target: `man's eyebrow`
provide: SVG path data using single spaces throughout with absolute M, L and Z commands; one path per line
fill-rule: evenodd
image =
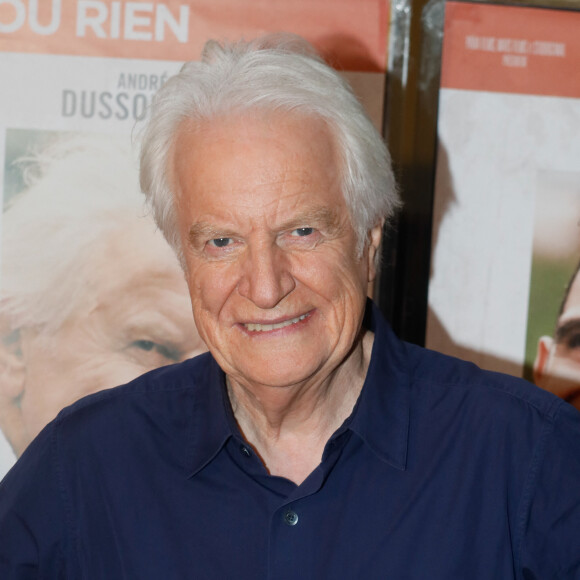
M 332 233 L 338 232 L 342 227 L 339 213 L 331 208 L 325 207 L 316 207 L 312 208 L 308 208 L 296 215 L 281 223 L 277 229 L 281 231 L 293 229 L 303 226 L 312 226 L 325 229 Z
M 575 318 L 565 322 L 557 327 L 555 334 L 554 340 L 558 343 L 562 342 L 567 339 L 571 335 L 576 333 L 580 333 L 580 318 Z
M 205 240 L 223 237 L 230 237 L 230 232 L 222 230 L 218 230 L 215 226 L 207 222 L 200 221 L 202 222 L 197 222 L 190 227 L 188 234 L 188 240 L 192 246 L 196 246 L 200 240 Z

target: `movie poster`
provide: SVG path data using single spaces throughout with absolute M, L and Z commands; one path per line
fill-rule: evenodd
M 428 318 L 426 346 L 473 361 L 485 368 L 527 377 L 580 407 L 580 400 L 575 398 L 580 385 L 580 334 L 575 330 L 574 292 L 570 292 L 564 312 L 560 312 L 566 289 L 580 259 L 580 76 L 580 12 L 552 9 L 450 2 L 446 3 L 438 119 L 438 140 Z
M 193 324 L 187 290 L 174 255 L 144 209 L 138 185 L 136 134 L 156 90 L 187 61 L 198 58 L 205 39 L 249 39 L 267 32 L 296 31 L 312 42 L 329 62 L 348 77 L 379 129 L 382 125 L 389 5 L 385 0 L 257 0 L 173 0 L 142 2 L 115 0 L 0 0 L 0 160 L 0 182 L 3 210 L 0 226 L 0 478 L 33 438 L 62 408 L 88 393 L 121 384 L 150 369 L 187 358 L 205 350 Z

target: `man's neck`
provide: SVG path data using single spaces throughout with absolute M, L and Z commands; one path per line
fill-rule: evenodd
M 245 386 L 228 379 L 228 393 L 236 421 L 243 435 L 260 457 L 271 475 L 281 476 L 299 484 L 319 465 L 325 445 L 329 438 L 351 414 L 363 386 L 369 364 L 374 335 L 367 331 L 358 344 L 339 367 L 330 375 L 321 379 L 287 387 Z

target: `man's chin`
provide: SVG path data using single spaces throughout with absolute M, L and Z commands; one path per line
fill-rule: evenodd
M 580 386 L 579 388 L 566 397 L 565 396 L 565 400 L 573 406 L 580 411 Z

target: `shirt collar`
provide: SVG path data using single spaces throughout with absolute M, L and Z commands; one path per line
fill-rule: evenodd
M 409 370 L 405 344 L 398 339 L 376 306 L 368 300 L 364 323 L 365 327 L 374 332 L 374 341 L 367 376 L 356 406 L 346 426 L 358 435 L 373 451 L 380 459 L 403 471 L 406 466 L 408 440 L 411 374 Z
M 213 459 L 232 435 L 232 430 L 227 418 L 229 402 L 226 391 L 225 375 L 210 353 L 206 353 L 200 356 L 206 358 L 203 363 L 205 371 L 200 379 L 201 384 L 197 385 L 190 428 L 190 433 L 187 462 L 189 477 L 195 475 Z
M 376 306 L 369 300 L 366 308 L 364 324 L 375 336 L 367 376 L 353 413 L 343 426 L 355 432 L 373 451 L 378 457 L 396 468 L 404 470 L 406 465 L 409 417 L 410 393 L 409 386 L 410 376 L 406 366 L 405 344 L 398 340 Z M 205 370 L 197 387 L 194 401 L 187 460 L 189 477 L 195 475 L 216 456 L 229 438 L 238 434 L 228 417 L 231 413 L 228 400 L 224 373 L 210 354 L 202 355 Z

